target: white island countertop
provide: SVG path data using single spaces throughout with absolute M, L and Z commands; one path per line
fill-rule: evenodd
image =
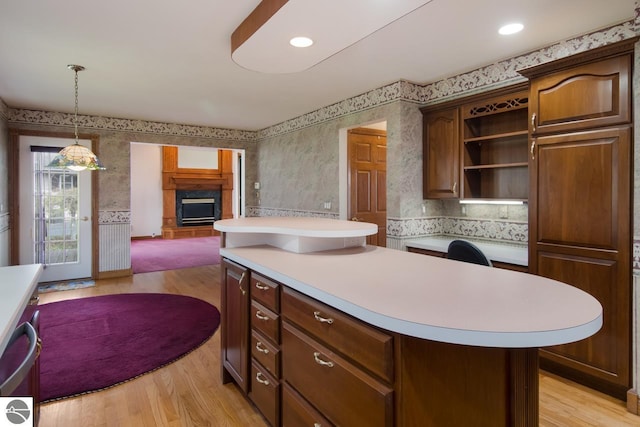
M 373 246 L 357 247 L 311 253 L 295 253 L 265 245 L 248 247 L 224 248 L 220 250 L 221 255 L 366 322 L 390 331 L 436 341 L 477 346 L 512 348 L 541 347 L 577 341 L 589 337 L 598 331 L 602 324 L 602 307 L 594 297 L 575 287 L 539 276 Z
M 0 355 L 2 355 L 6 347 L 13 332 L 17 326 L 23 311 L 27 305 L 38 284 L 38 280 L 42 270 L 42 264 L 32 264 L 28 265 L 24 265 L 0 267 Z

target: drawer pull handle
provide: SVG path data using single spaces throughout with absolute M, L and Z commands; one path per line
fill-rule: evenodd
M 246 295 L 246 290 L 243 288 L 242 283 L 244 280 L 246 276 L 247 271 L 245 269 L 242 274 L 240 279 L 238 283 L 240 291 L 243 296 Z
M 531 155 L 531 159 L 534 160 L 535 160 L 535 151 L 536 140 L 534 139 L 532 139 L 530 151 Z
M 531 117 L 531 120 L 532 132 L 536 132 L 536 117 L 537 117 L 536 113 L 533 113 Z
M 258 281 L 255 283 L 255 287 L 260 290 L 269 290 L 269 286 L 267 285 L 262 284 L 262 283 Z
M 320 311 L 314 311 L 314 318 L 318 321 L 322 323 L 325 323 L 332 324 L 334 320 L 332 318 L 328 318 L 322 317 Z
M 256 381 L 257 381 L 261 384 L 268 386 L 270 384 L 269 380 L 265 378 L 263 374 L 261 372 L 257 372 L 256 377 Z
M 256 310 L 255 317 L 258 319 L 264 321 L 268 321 L 269 319 L 269 317 L 265 315 L 259 310 L 257 312 Z
M 263 347 L 263 343 L 259 341 L 258 341 L 255 346 L 256 350 L 262 353 L 267 354 L 269 353 L 269 350 L 267 348 Z
M 325 366 L 330 368 L 334 367 L 334 363 L 330 361 L 325 361 L 320 358 L 321 354 L 322 353 L 316 352 L 314 352 L 314 359 L 316 363 L 322 366 Z

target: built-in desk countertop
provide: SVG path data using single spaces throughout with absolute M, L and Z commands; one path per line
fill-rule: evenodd
M 366 322 L 385 329 L 410 336 L 443 342 L 478 346 L 512 348 L 541 347 L 571 342 L 586 338 L 597 332 L 602 324 L 602 307 L 594 297 L 575 287 L 543 277 L 373 246 L 362 246 L 305 253 L 296 253 L 272 246 L 257 244 L 245 247 L 221 248 L 221 255 Z M 215 223 L 216 228 L 228 234 L 243 233 L 242 226 L 235 227 L 224 220 Z M 261 218 L 246 218 L 258 224 L 263 223 Z M 344 227 L 354 223 L 342 221 Z M 295 233 L 295 229 L 288 229 L 287 233 Z
M 38 280 L 42 271 L 42 264 L 31 264 L 29 265 L 24 265 L 0 267 L 0 355 L 2 355 L 6 347 L 13 332 L 17 326 L 21 316 L 38 284 Z
M 463 237 L 438 235 L 440 236 L 433 236 L 416 239 L 407 240 L 405 243 L 407 247 L 422 249 L 446 253 L 449 245 L 453 240 L 460 239 L 469 241 L 476 245 L 485 255 L 490 260 L 516 265 L 524 266 L 528 266 L 528 248 L 526 244 L 504 244 L 476 239 Z

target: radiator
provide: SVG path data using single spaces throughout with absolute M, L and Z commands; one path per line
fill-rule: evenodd
M 129 223 L 112 223 L 108 224 L 99 224 L 99 272 L 123 270 L 131 268 L 130 245 L 131 236 Z

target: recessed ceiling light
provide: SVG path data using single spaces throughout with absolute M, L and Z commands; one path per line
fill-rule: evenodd
M 307 37 L 295 37 L 290 40 L 290 44 L 295 47 L 300 47 L 302 48 L 311 46 L 313 44 L 313 40 Z
M 523 24 L 519 23 L 511 23 L 501 27 L 498 32 L 502 35 L 509 35 L 514 34 L 520 32 L 524 28 Z

